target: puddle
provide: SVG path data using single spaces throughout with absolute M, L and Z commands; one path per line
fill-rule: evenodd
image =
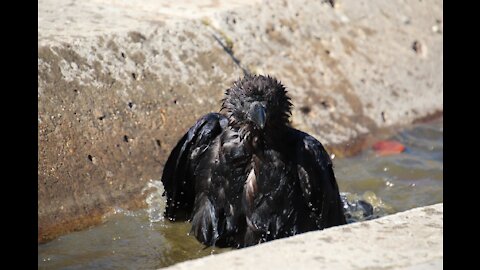
M 132 212 L 119 210 L 108 216 L 103 224 L 86 230 L 65 235 L 45 244 L 38 245 L 38 269 L 156 269 L 187 260 L 228 251 L 231 249 L 205 248 L 192 236 L 187 235 L 190 229 L 190 223 L 171 223 L 163 219 L 161 214 L 164 203 L 158 193 L 151 193 L 147 200 L 151 208 Z M 415 125 L 389 138 L 401 142 L 407 150 L 397 155 L 379 156 L 372 150 L 367 150 L 352 158 L 334 159 L 335 172 L 341 192 L 349 201 L 364 200 L 373 205 L 375 214 L 380 216 L 422 206 L 443 202 L 443 119 L 431 123 Z M 157 188 L 159 183 L 152 180 L 146 188 Z

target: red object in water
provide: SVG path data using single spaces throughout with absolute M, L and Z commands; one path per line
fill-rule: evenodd
M 373 147 L 377 154 L 383 156 L 387 155 L 398 154 L 402 152 L 406 149 L 405 146 L 398 142 L 396 141 L 386 140 L 384 141 L 379 141 L 374 144 Z

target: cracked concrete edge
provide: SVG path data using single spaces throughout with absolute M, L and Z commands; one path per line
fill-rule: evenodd
M 417 208 L 373 220 L 355 223 L 302 234 L 287 238 L 273 241 L 247 248 L 201 258 L 176 264 L 162 269 L 169 270 L 192 269 L 200 270 L 205 269 L 211 270 L 220 269 L 351 269 L 443 269 L 443 203 L 428 206 Z
M 408 124 L 429 116 L 442 114 L 443 107 L 443 68 L 442 1 L 423 1 L 385 2 L 380 0 L 364 1 L 335 1 L 335 7 L 316 1 L 263 1 L 188 18 L 158 16 L 145 8 L 134 10 L 115 0 L 105 2 L 91 1 L 65 3 L 54 0 L 40 0 L 39 8 L 38 94 L 39 162 L 38 172 L 39 241 L 45 241 L 65 232 L 81 229 L 99 222 L 101 216 L 115 207 L 132 208 L 144 207 L 146 192 L 142 191 L 150 179 L 159 179 L 168 154 L 178 139 L 202 114 L 218 110 L 223 91 L 246 71 L 275 75 L 286 85 L 294 104 L 292 124 L 316 137 L 338 156 L 356 152 L 368 142 L 368 137 L 384 128 Z M 139 3 L 153 8 L 158 2 L 145 0 Z M 48 10 L 43 3 L 52 5 Z

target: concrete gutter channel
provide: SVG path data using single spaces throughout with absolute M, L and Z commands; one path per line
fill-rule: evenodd
M 354 154 L 369 144 L 369 138 L 392 128 L 443 115 L 443 4 L 441 0 L 419 1 L 348 0 L 326 1 L 226 1 L 202 0 L 152 1 L 91 0 L 79 1 L 39 0 L 38 29 L 38 133 L 39 155 L 38 180 L 38 241 L 43 242 L 65 233 L 100 223 L 103 216 L 115 207 L 130 209 L 145 207 L 146 192 L 142 191 L 150 179 L 160 179 L 163 166 L 169 152 L 181 135 L 203 114 L 218 110 L 224 90 L 246 71 L 277 76 L 288 89 L 294 104 L 292 125 L 313 134 L 338 156 Z M 328 231 L 337 232 L 366 225 L 355 224 Z

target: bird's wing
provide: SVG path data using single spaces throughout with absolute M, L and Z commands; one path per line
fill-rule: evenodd
M 316 222 L 319 229 L 344 224 L 346 223 L 344 215 L 338 187 L 333 170 L 333 164 L 328 154 L 320 142 L 313 137 L 301 131 L 295 130 L 291 135 L 296 142 L 295 155 L 298 177 L 304 199 L 311 211 L 311 216 Z
M 208 147 L 215 137 L 219 135 L 228 123 L 227 117 L 217 113 L 210 113 L 200 118 L 179 141 L 171 153 L 164 167 L 162 178 L 162 182 L 164 186 L 164 192 L 167 196 L 167 202 L 165 216 L 170 219 L 189 219 L 192 210 L 195 198 L 195 184 L 193 174 L 193 169 L 199 157 Z

